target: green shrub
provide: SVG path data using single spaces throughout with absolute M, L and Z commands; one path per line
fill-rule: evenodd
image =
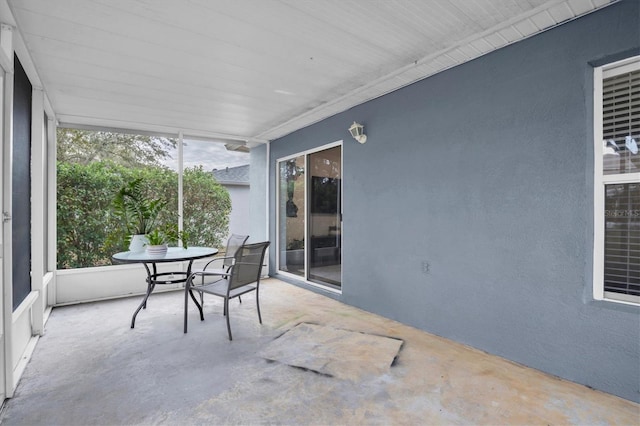
M 145 190 L 150 196 L 167 200 L 167 207 L 160 215 L 158 222 L 161 226 L 178 223 L 178 177 L 176 172 L 161 166 L 145 166 L 133 168 L 106 161 L 96 161 L 86 164 L 62 162 L 57 163 L 57 269 L 79 268 L 111 264 L 111 254 L 128 249 L 125 243 L 126 227 L 114 214 L 112 202 L 116 193 L 127 181 L 142 178 L 146 186 Z M 223 245 L 222 239 L 227 235 L 231 203 L 228 191 L 214 180 L 211 174 L 199 167 L 185 169 L 183 178 L 184 198 L 184 228 L 189 234 L 189 246 L 200 245 L 218 247 Z

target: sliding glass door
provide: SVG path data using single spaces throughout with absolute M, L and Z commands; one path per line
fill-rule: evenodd
M 315 282 L 333 285 L 339 287 L 341 283 L 341 146 L 313 153 L 308 156 L 309 171 L 308 176 L 308 198 L 309 202 L 308 227 L 309 242 L 308 246 L 308 279 Z
M 341 288 L 341 270 L 342 166 L 341 145 L 304 154 L 279 161 L 279 218 L 278 222 L 279 242 L 279 270 L 302 277 L 309 281 L 336 289 Z

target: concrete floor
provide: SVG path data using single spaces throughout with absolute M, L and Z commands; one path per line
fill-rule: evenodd
M 54 309 L 13 399 L 8 401 L 1 423 L 8 425 L 163 424 L 316 424 L 320 425 L 355 424 L 554 424 L 610 424 L 639 425 L 640 405 L 568 382 L 340 303 L 271 278 L 262 284 L 261 302 L 264 324 L 258 325 L 254 295 L 247 295 L 240 306 L 236 300 L 231 303 L 231 318 L 234 341 L 228 342 L 220 301 L 213 297 L 206 298 L 205 321 L 200 323 L 195 307 L 190 308 L 189 334 L 182 334 L 183 292 L 152 294 L 147 311 L 139 313 L 135 329 L 129 329 L 130 316 L 140 301 L 138 297 Z M 385 373 L 345 380 L 263 359 L 257 354 L 276 338 L 302 322 L 396 338 L 404 341 L 395 362 Z

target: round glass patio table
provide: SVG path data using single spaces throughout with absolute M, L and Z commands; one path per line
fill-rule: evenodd
M 147 290 L 145 296 L 133 315 L 131 323 L 131 328 L 135 327 L 135 320 L 137 315 L 141 309 L 146 309 L 147 300 L 157 284 L 178 284 L 186 282 L 191 273 L 192 265 L 194 260 L 211 257 L 218 253 L 218 249 L 207 247 L 189 247 L 186 249 L 179 247 L 169 247 L 166 254 L 162 255 L 153 255 L 149 254 L 145 251 L 139 252 L 129 252 L 131 251 L 117 253 L 112 256 L 113 263 L 142 263 L 146 269 L 147 275 Z M 157 273 L 157 263 L 181 262 L 179 261 L 188 261 L 188 266 L 186 271 L 165 272 Z

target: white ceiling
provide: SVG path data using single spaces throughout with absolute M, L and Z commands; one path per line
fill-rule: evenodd
M 35 64 L 39 78 L 60 123 L 171 133 L 183 132 L 187 136 L 257 142 L 273 139 L 423 78 L 607 5 L 611 0 L 113 0 L 7 0 L 21 36 Z

